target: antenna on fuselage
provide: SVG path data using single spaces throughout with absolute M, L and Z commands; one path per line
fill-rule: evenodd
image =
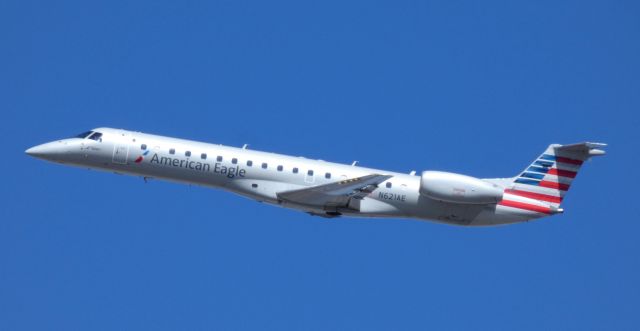
M 359 161 L 353 161 L 351 165 L 352 166 L 356 166 Z
M 246 150 L 248 148 L 249 144 L 244 144 L 242 147 L 243 150 Z

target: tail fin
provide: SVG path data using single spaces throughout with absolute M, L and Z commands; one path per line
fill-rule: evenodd
M 553 144 L 548 147 L 543 154 L 539 157 L 519 175 L 515 177 L 509 188 L 504 191 L 506 193 L 546 202 L 553 207 L 559 207 L 577 174 L 582 164 L 592 156 L 597 156 L 604 155 L 605 151 L 601 149 L 607 144 L 586 142 L 569 145 L 565 145 Z

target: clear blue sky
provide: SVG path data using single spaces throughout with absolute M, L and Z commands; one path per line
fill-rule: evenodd
M 0 214 L 0 330 L 426 330 L 496 329 L 511 330 L 632 330 L 640 325 L 640 216 L 637 198 L 640 126 L 640 8 L 637 1 L 314 1 L 11 1 L 0 1 L 0 100 L 3 150 Z M 609 143 L 608 156 L 586 163 L 564 204 L 565 214 L 536 222 L 496 228 L 463 228 L 406 220 L 321 219 L 251 201 L 222 191 L 155 181 L 145 185 L 141 179 L 55 165 L 25 156 L 25 148 L 99 126 L 110 126 L 238 146 L 249 142 L 252 148 L 309 157 L 399 171 L 446 170 L 482 177 L 514 176 L 550 143 L 570 143 L 588 140 Z

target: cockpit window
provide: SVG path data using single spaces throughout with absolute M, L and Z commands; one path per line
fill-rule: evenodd
M 97 141 L 101 141 L 102 133 L 98 132 L 96 132 L 90 136 L 89 135 L 89 139 L 91 139 Z
M 74 137 L 78 138 L 82 138 L 83 139 L 87 137 L 93 133 L 93 131 L 86 131 L 88 132 L 84 132 Z

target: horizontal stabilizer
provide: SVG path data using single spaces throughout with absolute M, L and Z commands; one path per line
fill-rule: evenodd
M 576 156 L 586 156 L 587 158 L 593 156 L 601 156 L 607 153 L 601 149 L 607 146 L 607 144 L 601 143 L 583 142 L 585 143 L 580 143 L 568 145 L 559 145 L 553 148 L 561 154 L 565 153 L 576 154 Z

